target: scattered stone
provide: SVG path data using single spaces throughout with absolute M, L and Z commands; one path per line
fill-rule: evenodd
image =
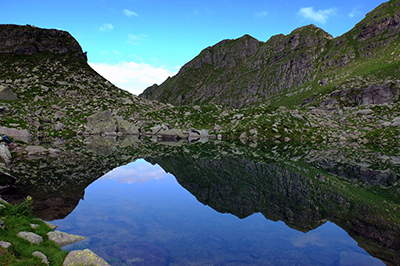
M 12 92 L 12 91 L 9 86 L 6 87 L 2 85 L 0 85 L 0 100 L 4 100 L 15 101 L 20 99 Z
M 61 247 L 80 241 L 85 239 L 85 237 L 80 236 L 66 233 L 64 232 L 59 231 L 55 231 L 53 232 L 49 232 L 47 233 L 49 240 L 53 241 L 58 245 Z
M 28 146 L 24 149 L 28 152 L 28 155 L 40 155 L 45 154 L 49 151 L 47 149 L 41 146 Z
M 355 114 L 364 115 L 366 115 L 373 114 L 373 110 L 369 109 L 362 109 L 364 110 L 359 110 L 355 112 Z
M 34 233 L 30 232 L 23 232 L 25 231 L 17 233 L 17 236 L 27 240 L 32 243 L 34 244 L 38 244 L 42 242 L 43 240 L 44 239 L 40 236 Z
M 26 130 L 19 130 L 14 128 L 0 127 L 0 134 L 5 134 L 12 139 L 15 139 L 20 140 L 27 143 L 31 141 L 32 135 Z
M 7 249 L 7 248 L 11 246 L 11 243 L 3 241 L 0 241 L 0 247 Z
M 7 165 L 11 162 L 12 157 L 10 152 L 6 144 L 2 142 L 0 144 L 0 161 L 4 161 Z
M 0 221 L 0 227 L 1 229 L 5 229 L 5 224 L 3 220 L 1 218 Z
M 63 266 L 79 266 L 77 265 L 86 266 L 92 265 L 101 266 L 109 266 L 109 265 L 106 261 L 90 250 L 88 249 L 84 249 L 86 250 L 75 250 L 70 252 L 66 258 L 63 263 Z
M 393 127 L 395 127 L 400 126 L 400 117 L 397 117 L 393 119 L 391 125 Z
M 41 259 L 43 263 L 46 263 L 44 264 L 49 265 L 49 262 L 47 256 L 42 253 L 38 251 L 36 251 L 32 253 L 32 255 Z
M 54 229 L 58 228 L 58 226 L 48 222 L 44 221 L 43 222 L 53 230 L 56 230 Z
M 39 227 L 39 225 L 37 224 L 30 224 L 30 226 L 34 229 L 40 228 Z
M 55 125 L 55 130 L 58 131 L 62 131 L 65 127 L 65 125 L 63 123 L 59 122 Z

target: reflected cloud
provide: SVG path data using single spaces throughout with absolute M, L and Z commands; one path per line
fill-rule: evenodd
M 320 246 L 324 246 L 324 242 L 323 239 L 321 239 L 319 234 L 314 232 L 308 232 L 310 233 L 303 234 L 296 236 L 291 239 L 291 243 L 296 247 L 305 247 L 308 245 Z
M 167 173 L 158 165 L 153 165 L 147 162 L 143 159 L 140 159 L 128 164 L 124 166 L 119 167 L 109 172 L 101 177 L 100 180 L 112 179 L 120 183 L 129 183 L 127 184 L 136 183 L 143 183 L 153 179 L 162 179 L 172 174 Z

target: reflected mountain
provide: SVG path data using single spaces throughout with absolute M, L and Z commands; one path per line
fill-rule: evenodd
M 398 185 L 400 161 L 397 150 L 349 146 L 309 147 L 285 143 L 280 144 L 268 143 L 238 143 L 214 141 L 191 143 L 160 143 L 150 139 L 140 139 L 134 136 L 116 137 L 93 136 L 88 138 L 62 139 L 48 139 L 34 145 L 41 147 L 38 152 L 25 153 L 17 147 L 13 151 L 13 160 L 6 172 L 16 178 L 8 191 L 2 193 L 2 197 L 12 202 L 17 202 L 29 195 L 33 197 L 36 215 L 46 220 L 62 219 L 72 212 L 84 195 L 86 187 L 106 173 L 117 167 L 142 158 L 161 167 L 175 176 L 179 183 L 203 203 L 222 213 L 230 213 L 240 218 L 244 218 L 255 213 L 262 213 L 268 220 L 283 221 L 290 227 L 303 232 L 307 232 L 318 227 L 328 221 L 333 222 L 348 232 L 368 253 L 390 265 L 400 265 L 400 189 Z
M 275 221 L 281 220 L 294 229 L 305 232 L 316 228 L 328 220 L 338 225 L 348 232 L 366 251 L 390 265 L 400 265 L 400 216 L 397 212 L 399 204 L 397 188 L 383 190 L 351 185 L 347 182 L 321 172 L 304 164 L 296 164 L 292 162 L 280 162 L 276 161 L 256 162 L 247 159 L 228 156 L 216 160 L 196 159 L 184 156 L 166 156 L 146 159 L 152 163 L 156 163 L 175 176 L 179 183 L 189 191 L 201 202 L 222 213 L 230 213 L 242 218 L 260 212 L 268 219 Z M 377 191 L 383 192 L 385 196 L 376 196 Z

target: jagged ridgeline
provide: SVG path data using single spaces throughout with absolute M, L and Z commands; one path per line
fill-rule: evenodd
M 314 102 L 318 105 L 325 95 L 338 89 L 342 84 L 347 89 L 363 89 L 373 85 L 385 84 L 386 90 L 390 92 L 392 87 L 398 85 L 396 80 L 399 76 L 400 49 L 398 44 L 400 40 L 400 0 L 393 0 L 379 6 L 371 12 L 351 30 L 341 36 L 334 38 L 323 30 L 313 25 L 298 28 L 288 35 L 280 34 L 272 37 L 265 43 L 247 35 L 235 40 L 225 40 L 205 49 L 191 61 L 182 67 L 177 75 L 168 79 L 160 85 L 154 85 L 146 89 L 140 97 L 178 105 L 214 103 L 237 107 L 247 107 L 264 103 L 275 105 L 290 105 Z M 396 101 L 396 95 L 392 95 L 391 101 Z

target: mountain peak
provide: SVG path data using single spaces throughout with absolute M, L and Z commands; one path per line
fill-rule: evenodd
M 87 61 L 86 53 L 83 53 L 82 49 L 78 42 L 71 36 L 71 34 L 65 31 L 53 29 L 44 29 L 29 25 L 24 26 L 8 24 L 6 25 L 0 25 L 0 53 L 10 53 L 31 55 L 40 52 L 50 52 L 56 54 L 71 52 L 72 53 L 86 61 Z

